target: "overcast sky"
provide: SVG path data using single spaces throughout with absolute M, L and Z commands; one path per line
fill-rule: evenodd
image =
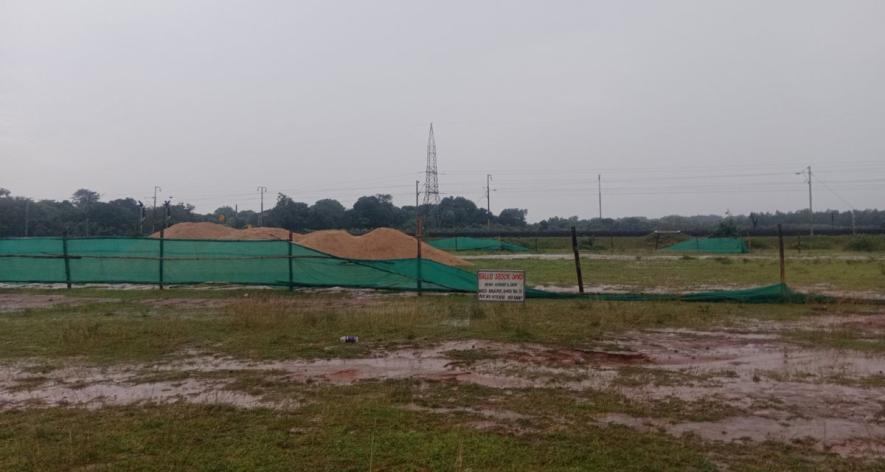
M 793 210 L 807 205 L 807 188 L 796 172 L 813 165 L 816 208 L 885 208 L 885 0 L 642 1 L 245 1 L 0 0 L 0 185 L 17 195 L 63 199 L 82 186 L 101 192 L 106 200 L 123 196 L 148 199 L 155 184 L 162 186 L 161 198 L 189 201 L 205 212 L 222 205 L 258 208 L 257 185 L 310 203 L 321 198 L 337 198 L 348 207 L 359 194 L 391 193 L 398 205 L 414 203 L 414 180 L 423 180 L 428 124 L 434 122 L 438 147 L 440 192 L 465 196 L 484 206 L 485 174 L 493 174 L 492 211 L 514 206 L 528 209 L 530 222 L 554 215 L 597 217 L 597 173 L 602 173 L 604 216 L 741 213 L 756 210 Z

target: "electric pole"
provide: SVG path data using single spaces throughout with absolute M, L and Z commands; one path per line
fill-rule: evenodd
M 26 199 L 25 201 L 24 222 L 24 236 L 28 238 L 29 232 L 29 213 L 30 199 Z
M 415 233 L 415 237 L 418 238 L 419 236 L 420 215 L 419 208 L 419 200 L 420 192 L 419 187 L 420 181 L 416 179 L 415 184 L 415 201 L 416 203 L 415 208 L 416 218 L 415 222 L 416 226 Z M 418 254 L 420 254 L 420 239 L 419 244 Z
M 814 218 L 812 202 L 812 173 L 811 166 L 807 166 L 806 170 L 795 174 L 800 175 L 804 175 L 807 177 L 808 191 L 809 213 L 810 236 L 814 236 Z
M 164 207 L 164 217 L 163 222 L 162 229 L 166 229 L 171 219 L 171 196 L 170 199 L 165 201 L 163 205 Z
M 140 201 L 138 201 L 138 214 L 137 225 L 136 225 L 138 237 L 143 237 L 143 225 L 145 218 L 145 213 L 144 204 Z
M 598 201 L 599 215 L 599 219 L 602 220 L 602 202 L 601 181 L 601 174 L 598 174 Z
M 154 186 L 153 202 L 152 217 L 152 226 L 151 233 L 154 233 L 156 230 L 157 208 L 157 192 L 162 190 L 160 186 Z
M 256 188 L 260 195 L 260 211 L 258 217 L 258 225 L 259 227 L 263 225 L 264 198 L 264 195 L 267 190 L 266 186 L 260 186 Z
M 490 207 L 490 191 L 491 193 L 490 184 L 492 178 L 491 174 L 487 174 L 486 190 L 487 202 L 487 227 L 490 231 L 491 225 L 491 217 L 492 215 Z

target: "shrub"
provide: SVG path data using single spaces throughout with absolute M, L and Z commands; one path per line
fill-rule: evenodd
M 882 239 L 869 236 L 857 236 L 852 238 L 846 244 L 844 248 L 851 251 L 868 252 L 880 251 L 885 250 L 885 241 Z

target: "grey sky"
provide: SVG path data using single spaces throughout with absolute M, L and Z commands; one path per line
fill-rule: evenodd
M 392 193 L 398 205 L 413 203 L 414 180 L 423 178 L 427 125 L 433 120 L 437 132 L 441 193 L 467 196 L 480 204 L 486 172 L 494 175 L 493 212 L 505 207 L 528 207 L 531 222 L 551 215 L 592 217 L 597 214 L 596 173 L 603 173 L 605 216 L 715 213 L 797 209 L 807 204 L 802 178 L 793 173 L 811 164 L 821 180 L 815 193 L 817 208 L 884 207 L 885 192 L 885 1 L 866 1 L 500 1 L 164 1 L 0 0 L 0 185 L 20 195 L 60 199 L 85 186 L 112 198 L 127 195 L 145 199 L 156 183 L 168 194 L 208 211 L 225 204 L 257 209 L 256 185 L 307 202 L 334 197 L 349 206 L 359 194 Z

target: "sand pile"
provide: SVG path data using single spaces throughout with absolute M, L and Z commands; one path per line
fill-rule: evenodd
M 210 222 L 186 222 L 173 225 L 165 230 L 165 237 L 171 239 L 212 239 L 235 240 L 260 240 L 275 239 L 286 240 L 290 237 L 287 229 L 268 227 L 258 227 L 243 229 L 237 229 Z M 161 233 L 155 232 L 150 236 L 158 239 Z
M 415 238 L 397 230 L 389 228 L 379 228 L 363 235 L 354 236 L 343 230 L 332 230 L 318 231 L 298 236 L 294 239 L 298 244 L 340 257 L 373 260 L 414 258 L 416 254 L 416 242 Z M 443 251 L 422 243 L 422 257 L 448 265 L 459 266 L 471 266 L 469 262 Z
M 342 230 L 326 230 L 303 234 L 294 233 L 293 238 L 297 244 L 340 257 L 356 259 L 377 260 L 414 258 L 416 254 L 416 239 L 395 229 L 380 228 L 360 236 L 354 236 Z M 287 229 L 264 227 L 247 228 L 241 230 L 210 222 L 198 223 L 179 223 L 165 229 L 165 237 L 172 239 L 213 239 L 236 240 L 262 240 L 271 239 L 288 240 L 289 234 Z M 426 244 L 422 244 L 422 257 L 448 265 L 459 266 L 471 266 L 469 262 Z M 159 232 L 150 235 L 158 239 Z
M 266 227 L 256 227 L 252 228 L 247 228 L 242 230 L 238 230 L 238 232 L 233 239 L 248 240 L 262 240 L 271 239 L 288 240 L 289 236 L 289 231 L 282 228 Z M 299 233 L 293 233 L 293 238 L 297 238 Z

